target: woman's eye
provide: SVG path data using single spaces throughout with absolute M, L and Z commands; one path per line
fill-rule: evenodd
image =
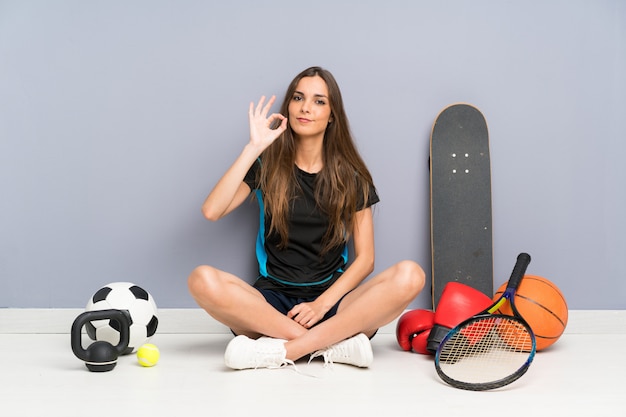
M 325 105 L 326 103 L 325 101 L 320 99 L 321 100 L 317 100 L 316 103 L 319 105 Z
M 302 97 L 300 96 L 293 96 L 293 99 L 291 100 L 296 101 L 301 101 L 302 99 Z

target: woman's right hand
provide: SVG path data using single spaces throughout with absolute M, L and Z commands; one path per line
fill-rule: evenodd
M 250 144 L 258 148 L 262 151 L 274 142 L 287 128 L 287 118 L 279 113 L 274 113 L 268 116 L 269 111 L 276 98 L 273 95 L 264 106 L 266 96 L 262 96 L 256 107 L 253 102 L 250 103 L 249 112 L 250 134 Z M 272 130 L 272 126 L 276 120 L 280 120 L 280 125 Z

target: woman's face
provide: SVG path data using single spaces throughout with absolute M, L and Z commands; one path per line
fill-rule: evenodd
M 297 136 L 301 138 L 307 137 L 311 138 L 323 136 L 331 117 L 331 111 L 327 86 L 324 80 L 318 76 L 305 77 L 300 80 L 297 85 L 288 107 L 288 119 L 291 127 Z

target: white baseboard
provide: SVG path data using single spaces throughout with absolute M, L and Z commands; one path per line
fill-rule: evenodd
M 12 309 L 0 309 L 0 334 L 60 334 L 69 333 L 74 319 L 85 310 L 78 309 Z M 222 334 L 229 333 L 229 329 L 209 316 L 202 309 L 159 309 L 159 333 L 168 334 Z M 568 324 L 565 331 L 566 334 L 626 334 L 626 310 L 573 310 L 569 312 Z M 382 334 L 395 334 L 396 320 L 378 330 Z

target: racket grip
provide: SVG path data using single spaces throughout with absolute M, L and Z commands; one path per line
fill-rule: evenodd
M 517 258 L 517 260 L 508 282 L 507 289 L 516 290 L 519 286 L 529 264 L 531 260 L 530 254 L 525 253 L 520 253 Z

